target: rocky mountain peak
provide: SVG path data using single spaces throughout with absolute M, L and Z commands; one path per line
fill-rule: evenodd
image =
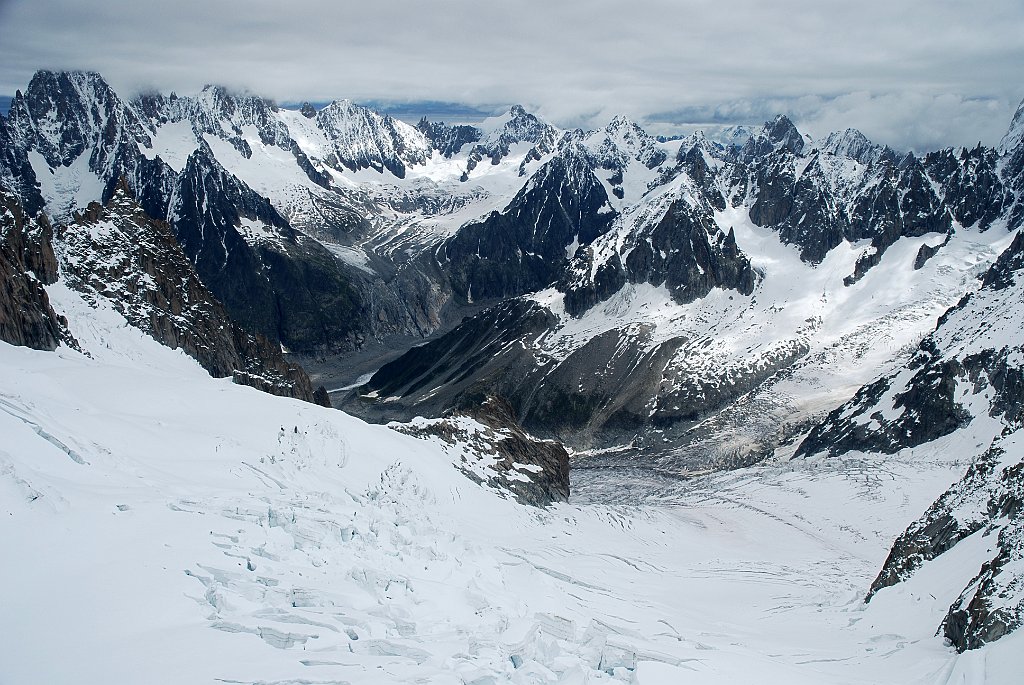
M 876 163 L 883 160 L 893 162 L 896 158 L 895 154 L 886 146 L 879 145 L 872 142 L 857 129 L 848 128 L 844 131 L 831 133 L 822 144 L 819 149 L 823 152 L 852 159 L 864 164 Z
M 52 310 L 44 285 L 54 283 L 58 276 L 58 267 L 52 243 L 53 231 L 45 216 L 28 217 L 15 197 L 0 188 L 0 279 L 5 285 L 0 291 L 0 339 L 11 344 L 42 350 L 52 350 L 62 343 L 73 346 L 76 342 L 67 329 L 67 322 Z
M 423 132 L 386 114 L 381 114 L 344 99 L 334 101 L 315 114 L 315 120 L 319 128 L 325 133 L 333 148 L 333 154 L 326 162 L 340 171 L 346 168 L 352 171 L 369 168 L 382 172 L 386 170 L 399 178 L 404 178 L 408 166 L 423 164 L 432 156 L 433 146 Z
M 770 121 L 766 122 L 760 132 L 748 139 L 739 153 L 740 160 L 746 163 L 758 158 L 779 150 L 786 150 L 793 154 L 798 156 L 802 154 L 804 147 L 804 138 L 793 123 L 787 116 L 780 114 Z
M 555 127 L 528 111 L 522 105 L 513 105 L 508 112 L 500 116 L 489 118 L 479 125 L 480 135 L 477 144 L 473 146 L 468 156 L 466 170 L 461 179 L 467 181 L 470 174 L 483 159 L 489 158 L 492 165 L 497 165 L 510 153 L 512 146 L 522 142 L 534 145 L 528 156 L 536 159 L 553 150 L 558 140 L 559 132 Z
M 722 155 L 722 145 L 708 138 L 703 131 L 698 130 L 693 133 L 682 140 L 677 155 L 677 159 L 682 159 L 696 150 L 712 157 L 718 157 Z
M 631 130 L 640 128 L 633 120 L 626 116 L 621 114 L 617 114 L 611 119 L 605 129 L 607 132 L 612 133 L 621 130 Z
M 424 135 L 443 156 L 449 158 L 458 153 L 465 145 L 479 141 L 482 133 L 478 128 L 468 125 L 448 125 L 443 122 L 431 122 L 424 116 L 415 127 Z
M 605 168 L 623 172 L 631 159 L 653 169 L 666 160 L 666 154 L 657 144 L 656 140 L 633 121 L 622 115 L 616 115 L 603 130 L 590 137 L 589 144 L 599 164 Z
M 26 149 L 33 147 L 43 156 L 51 167 L 68 166 L 85 152 L 90 151 L 89 168 L 99 172 L 110 163 L 122 145 L 135 142 L 150 146 L 151 142 L 147 132 L 132 109 L 119 98 L 101 76 L 94 72 L 65 72 L 39 71 L 32 78 L 24 95 L 15 97 L 8 116 L 8 121 L 15 143 Z
M 1011 121 L 1008 131 L 1001 140 L 998 149 L 1002 154 L 1010 153 L 1020 146 L 1024 139 L 1024 100 L 1022 100 L 1017 109 Z
M 512 105 L 507 114 L 484 122 L 482 128 L 486 131 L 481 141 L 481 145 L 488 150 L 504 148 L 503 154 L 507 154 L 507 149 L 511 144 L 522 142 L 552 146 L 557 138 L 557 129 L 553 126 L 527 110 L 521 105 Z

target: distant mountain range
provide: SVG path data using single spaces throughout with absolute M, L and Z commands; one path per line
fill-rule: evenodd
M 211 371 L 276 392 L 327 403 L 295 361 L 330 388 L 333 406 L 373 420 L 448 419 L 487 408 L 496 428 L 558 441 L 574 452 L 574 469 L 644 468 L 676 477 L 781 458 L 943 448 L 952 437 L 970 431 L 972 470 L 899 539 L 872 592 L 891 586 L 980 529 L 999 534 L 985 565 L 943 622 L 944 633 L 962 650 L 999 638 L 1022 622 L 1020 561 L 1020 410 L 1024 387 L 1018 280 L 1024 219 L 1024 105 L 999 146 L 901 154 L 849 128 L 815 142 L 781 114 L 756 131 L 736 127 L 714 141 L 699 132 L 678 140 L 657 139 L 623 116 L 594 131 L 562 130 L 518 105 L 475 126 L 422 119 L 414 126 L 346 100 L 291 109 L 212 85 L 195 95 L 149 93 L 123 100 L 97 73 L 37 72 L 0 121 L 0 180 L 8 209 L 6 270 L 13 282 L 0 327 L 8 341 L 48 348 L 74 344 L 74 333 L 47 304 L 44 286 L 61 279 L 84 293 L 114 301 L 130 323 L 198 358 Z M 545 455 L 550 480 L 539 500 L 563 497 L 569 486 L 558 452 Z

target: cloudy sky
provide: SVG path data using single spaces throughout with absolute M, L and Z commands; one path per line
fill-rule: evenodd
M 0 96 L 24 87 L 37 68 L 99 70 L 123 96 L 144 88 L 188 93 L 210 82 L 253 91 L 285 103 L 343 98 L 401 107 L 403 112 L 451 108 L 464 116 L 521 102 L 562 126 L 599 125 L 618 112 L 633 116 L 660 134 L 763 121 L 778 112 L 789 114 L 802 130 L 818 137 L 838 128 L 857 127 L 874 139 L 906 150 L 998 142 L 1024 92 L 1024 3 L 1019 0 L 814 0 L 603 0 L 573 1 L 543 0 L 279 0 L 146 2 L 142 0 L 0 0 Z

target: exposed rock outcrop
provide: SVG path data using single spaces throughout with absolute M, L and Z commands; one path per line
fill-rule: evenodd
M 981 290 L 966 297 L 944 314 L 913 360 L 904 368 L 861 389 L 855 397 L 814 427 L 796 452 L 799 457 L 823 452 L 834 455 L 856 450 L 894 454 L 903 449 L 924 446 L 971 426 L 972 441 L 991 441 L 988 449 L 976 457 L 964 476 L 943 493 L 897 540 L 868 594 L 868 601 L 885 588 L 910 579 L 920 568 L 976 534 L 991 540 L 975 557 L 981 568 L 950 608 L 940 630 L 961 652 L 1001 638 L 1024 623 L 1024 539 L 1021 516 L 1024 511 L 1024 344 L 1019 333 L 1024 326 L 1024 237 L 1019 233 L 983 277 Z
M 168 347 L 181 349 L 216 377 L 232 376 L 236 382 L 255 387 L 266 392 L 312 402 L 317 399 L 308 377 L 301 368 L 284 360 L 279 348 L 262 336 L 251 334 L 232 322 L 224 308 L 203 284 L 167 224 L 147 216 L 131 196 L 126 184 L 122 183 L 105 207 L 94 202 L 71 223 L 62 227 L 60 253 L 63 272 L 68 283 L 90 298 L 102 297 L 111 303 L 128 321 Z
M 458 466 L 470 478 L 496 488 L 509 491 L 522 503 L 542 507 L 556 502 L 567 501 L 570 493 L 569 470 L 569 455 L 560 443 L 540 440 L 526 433 L 517 423 L 511 406 L 500 398 L 475 395 L 465 397 L 459 406 L 443 418 L 434 420 L 419 419 L 403 424 L 390 424 L 396 430 L 414 436 L 435 436 L 451 445 L 465 445 L 472 449 L 464 454 Z
M 61 344 L 77 345 L 67 328 L 67 321 L 53 311 L 44 287 L 57 281 L 57 263 L 52 244 L 53 233 L 49 221 L 43 215 L 33 218 L 27 216 L 17 199 L 0 189 L 0 281 L 4 284 L 0 292 L 0 339 L 11 344 L 42 350 L 54 350 Z
M 591 167 L 588 155 L 577 143 L 570 141 L 560 149 L 560 153 L 540 168 L 503 211 L 493 213 L 482 220 L 464 226 L 438 250 L 441 266 L 448 275 L 454 292 L 469 301 L 486 300 L 514 296 L 542 289 L 558 281 L 578 246 L 586 246 L 608 230 L 616 214 L 608 204 L 607 193 Z
M 595 269 L 586 259 L 572 266 L 577 276 L 564 285 L 566 312 L 578 316 L 619 289 L 616 285 L 627 281 L 667 287 L 674 301 L 684 305 L 705 296 L 714 288 L 732 289 L 747 296 L 753 291 L 757 278 L 748 258 L 737 247 L 734 231 L 723 233 L 715 224 L 709 212 L 702 212 L 684 199 L 678 199 L 671 204 L 659 222 L 637 228 L 624 242 L 621 249 L 625 257 L 620 260 L 618 252 Z

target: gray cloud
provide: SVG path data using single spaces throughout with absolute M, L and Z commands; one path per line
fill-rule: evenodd
M 1024 92 L 1024 6 L 1017 0 L 965 3 L 958 0 L 866 0 L 856 3 L 742 0 L 635 0 L 629 3 L 594 0 L 584 2 L 453 0 L 375 0 L 362 2 L 317 0 L 222 2 L 199 0 L 153 3 L 124 0 L 9 0 L 0 3 L 0 94 L 24 86 L 37 68 L 83 68 L 101 71 L 120 93 L 152 88 L 189 93 L 212 81 L 291 102 L 348 97 L 358 101 L 446 101 L 487 109 L 498 103 L 523 102 L 562 125 L 600 123 L 622 112 L 667 130 L 687 124 L 759 123 L 778 111 L 790 114 L 801 128 L 816 136 L 853 125 L 881 143 L 915 149 L 997 142 Z

